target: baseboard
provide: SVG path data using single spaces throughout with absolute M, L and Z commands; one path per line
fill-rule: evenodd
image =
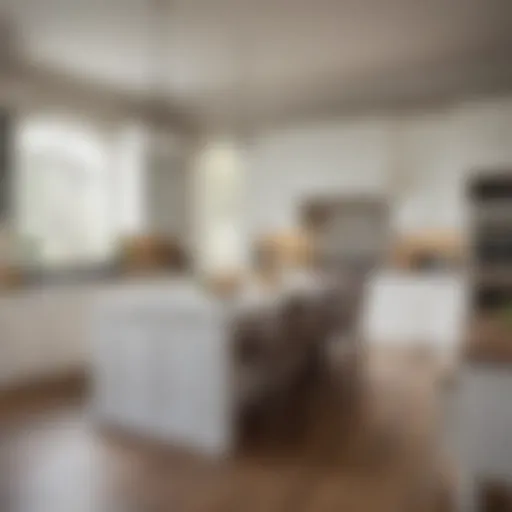
M 0 414 L 17 410 L 32 405 L 46 403 L 49 401 L 75 399 L 81 399 L 85 396 L 88 385 L 88 374 L 86 370 L 81 368 L 71 370 L 57 373 L 43 377 L 39 377 L 12 385 L 4 388 L 0 388 Z

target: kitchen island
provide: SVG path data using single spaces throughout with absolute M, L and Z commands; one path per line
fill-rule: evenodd
M 311 352 L 311 344 L 317 342 L 324 333 L 301 338 L 282 334 L 281 312 L 293 301 L 308 298 L 309 311 L 319 304 L 324 289 L 322 284 L 304 280 L 271 289 L 251 285 L 230 298 L 220 298 L 188 278 L 136 283 L 108 291 L 99 296 L 94 307 L 92 337 L 93 380 L 92 413 L 97 422 L 147 438 L 174 445 L 183 446 L 208 455 L 226 455 L 234 449 L 237 438 L 237 417 L 244 404 L 258 396 L 291 386 L 306 366 Z M 259 355 L 247 358 L 236 346 L 248 332 L 255 333 L 248 327 L 238 331 L 241 319 L 249 317 L 254 320 L 261 338 L 246 353 Z M 320 322 L 309 322 L 318 326 Z

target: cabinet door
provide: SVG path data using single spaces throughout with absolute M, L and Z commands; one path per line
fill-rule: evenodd
M 461 462 L 467 469 L 475 474 L 484 474 L 489 476 L 501 477 L 509 482 L 512 477 L 512 410 L 508 405 L 512 391 L 512 378 L 506 370 L 493 368 L 487 369 L 482 369 L 474 367 L 466 367 L 461 374 L 456 405 L 458 425 L 458 435 L 457 440 Z
M 120 373 L 120 350 L 122 346 L 122 331 L 118 328 L 111 315 L 104 311 L 97 309 L 91 316 L 91 326 L 89 334 L 89 340 L 91 348 L 91 361 L 92 387 L 91 406 L 94 412 L 103 420 L 107 421 L 117 414 Z
M 153 412 L 152 407 L 152 397 L 154 392 L 153 383 L 154 378 L 153 357 L 153 351 L 151 333 L 144 322 L 129 325 L 121 338 L 121 344 L 118 348 L 119 366 L 119 391 L 123 417 L 133 428 L 146 430 L 151 429 Z
M 6 322 L 5 326 L 8 333 L 8 343 L 11 347 L 10 358 L 8 362 L 12 383 L 21 382 L 41 376 L 41 357 L 49 357 L 48 353 L 44 354 L 40 347 L 44 342 L 44 331 L 41 327 L 40 322 L 40 315 L 31 297 L 21 296 L 11 299 L 5 311 L 7 318 L 3 318 Z
M 157 387 L 159 395 L 158 422 L 162 435 L 172 442 L 181 441 L 200 449 L 221 451 L 230 446 L 232 435 L 231 409 L 234 394 L 230 381 L 230 362 L 226 329 L 221 320 L 208 312 L 195 311 L 189 313 L 177 312 L 168 318 L 163 326 L 159 338 L 157 370 L 156 374 L 161 380 Z
M 86 321 L 89 310 L 83 294 L 65 290 L 60 290 L 45 305 L 46 314 L 45 327 L 47 333 L 47 350 L 54 354 L 52 366 L 52 370 L 56 372 L 68 372 L 84 367 L 87 362 L 88 341 L 90 325 Z
M 112 312 L 112 314 L 102 314 L 100 319 L 96 319 L 96 325 L 94 330 L 93 371 L 95 406 L 101 417 L 108 423 L 119 424 L 124 427 L 140 429 L 146 425 L 151 413 L 150 407 L 152 390 L 151 385 L 151 348 L 148 344 L 149 337 L 142 321 L 127 314 Z

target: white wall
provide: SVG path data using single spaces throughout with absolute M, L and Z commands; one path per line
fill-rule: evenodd
M 507 164 L 512 168 L 512 97 L 460 103 L 452 106 L 399 115 L 390 115 L 378 118 L 366 117 L 312 123 L 260 134 L 252 141 L 246 172 L 246 189 L 245 228 L 250 238 L 262 233 L 293 227 L 297 222 L 301 200 L 316 194 L 335 194 L 380 193 L 388 195 L 393 205 L 393 225 L 398 231 L 406 232 L 422 229 L 464 229 L 465 221 L 463 194 L 464 177 L 475 168 Z
M 477 102 L 467 102 L 451 108 L 435 111 L 419 116 L 412 116 L 405 120 L 401 137 L 401 145 L 405 154 L 405 161 L 412 175 L 411 182 L 403 201 L 396 210 L 395 220 L 398 228 L 402 231 L 410 231 L 420 228 L 465 229 L 467 220 L 465 208 L 464 187 L 467 177 L 475 171 L 508 166 L 512 171 L 512 98 L 503 98 Z
M 390 164 L 392 140 L 395 126 L 392 120 L 382 119 L 363 119 L 344 122 L 332 122 L 320 123 L 264 134 L 254 140 L 249 151 L 249 161 L 246 180 L 247 228 L 251 236 L 274 230 L 289 229 L 296 224 L 301 200 L 319 194 L 348 194 L 383 191 L 386 185 L 386 172 Z
M 146 227 L 149 232 L 173 239 L 178 239 L 187 246 L 191 241 L 190 231 L 191 223 L 191 203 L 192 195 L 191 180 L 189 174 L 189 149 L 183 139 L 169 133 L 154 137 L 148 148 L 149 152 L 144 177 L 144 187 Z

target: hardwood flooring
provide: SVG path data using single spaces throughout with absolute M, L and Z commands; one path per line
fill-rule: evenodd
M 292 401 L 247 433 L 237 454 L 228 460 L 210 461 L 177 450 L 135 441 L 125 436 L 97 431 L 87 413 L 87 406 L 75 390 L 54 400 L 30 402 L 17 409 L 0 413 L 0 512 L 314 512 L 415 512 L 444 510 L 438 502 L 436 452 L 433 448 L 432 382 L 424 372 L 400 370 L 366 378 L 355 399 L 349 400 L 335 377 L 328 377 L 312 382 Z

